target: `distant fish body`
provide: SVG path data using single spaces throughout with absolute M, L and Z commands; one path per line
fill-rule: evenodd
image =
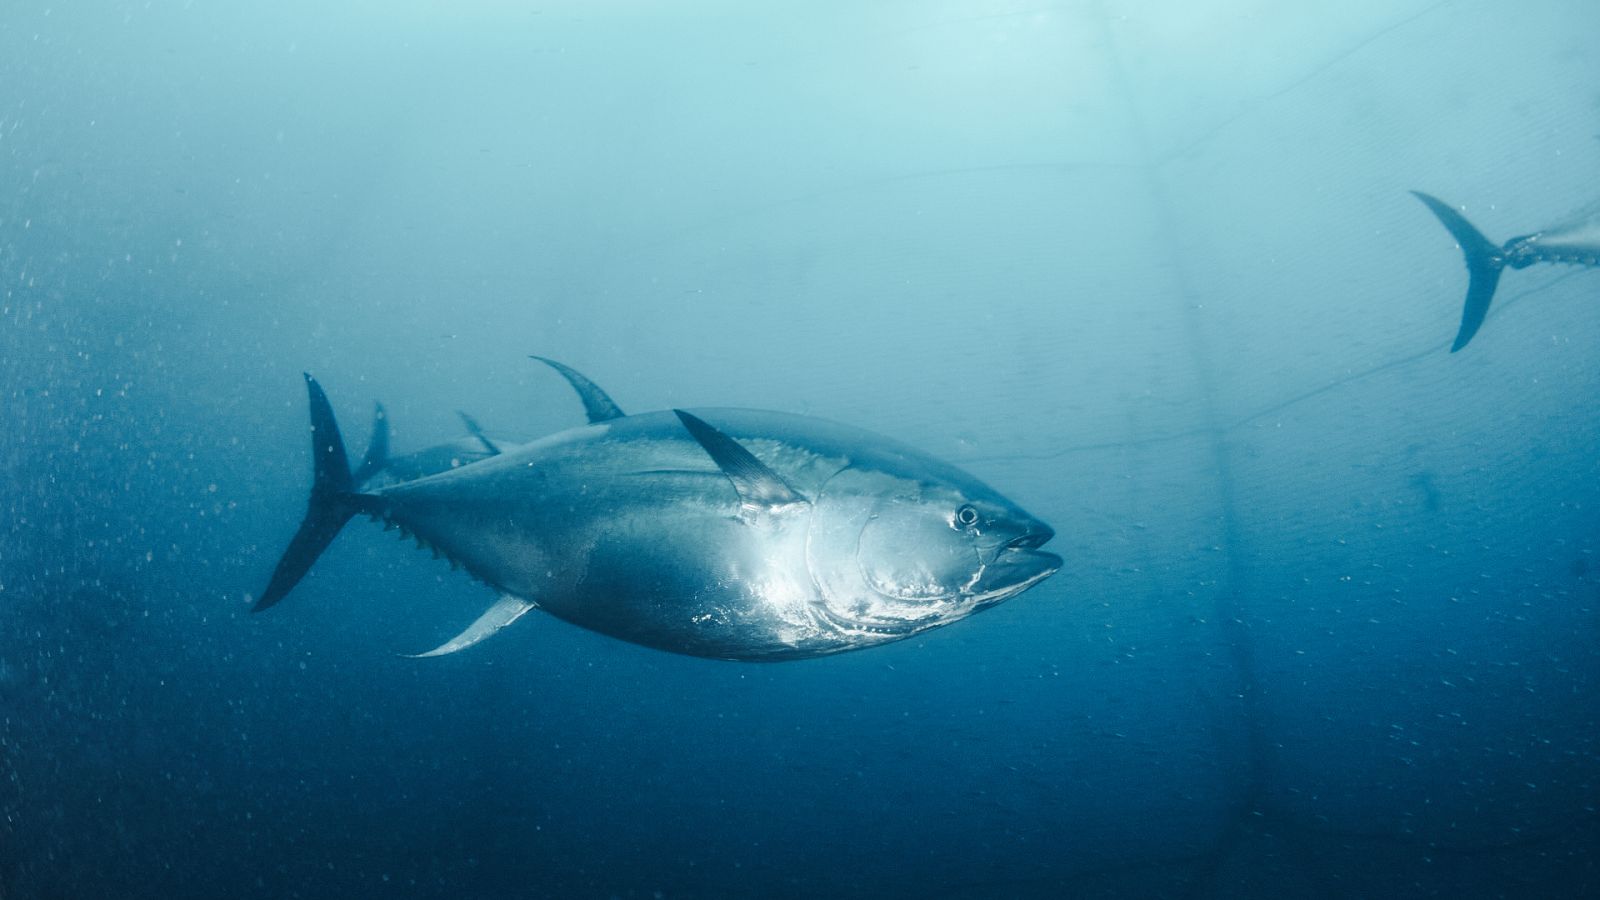
M 398 456 L 389 456 L 389 422 L 387 413 L 381 403 L 376 405 L 368 447 L 361 463 L 352 474 L 354 483 L 364 490 L 372 490 L 436 474 L 493 456 L 501 452 L 500 444 L 481 434 L 472 420 L 463 414 L 472 433 L 468 436 Z
M 413 480 L 363 482 L 351 472 L 331 408 L 318 383 L 306 376 L 311 406 L 314 482 L 306 516 L 255 607 L 262 610 L 284 598 L 353 514 L 366 513 L 450 559 L 499 593 L 501 598 L 463 632 L 423 656 L 453 653 L 486 638 L 535 608 L 603 634 L 670 651 L 724 659 L 775 660 L 818 656 L 899 640 L 965 617 L 1025 591 L 1058 570 L 1062 559 L 1042 549 L 1053 530 L 965 472 L 879 435 L 811 418 L 754 410 L 721 409 L 624 415 L 591 381 L 547 359 L 578 390 L 592 423 Z
M 1587 220 L 1577 224 L 1553 228 L 1513 238 L 1498 246 L 1486 237 L 1453 207 L 1428 194 L 1412 191 L 1414 195 L 1436 215 L 1461 247 L 1469 273 L 1469 284 L 1460 327 L 1450 352 L 1461 350 L 1472 338 L 1486 317 L 1501 274 L 1505 268 L 1522 269 L 1537 263 L 1558 263 L 1600 268 L 1600 218 Z
M 468 431 L 468 436 L 398 456 L 389 456 L 390 432 L 388 414 L 379 402 L 375 408 L 369 443 L 362 461 L 353 474 L 353 482 L 363 490 L 373 490 L 441 473 L 497 455 L 519 446 L 524 442 L 488 435 L 473 417 L 464 412 L 457 412 Z M 578 394 L 585 407 L 591 424 L 609 418 L 620 417 L 624 414 L 604 391 L 582 374 L 558 362 L 540 357 L 531 357 L 547 364 L 564 377 Z

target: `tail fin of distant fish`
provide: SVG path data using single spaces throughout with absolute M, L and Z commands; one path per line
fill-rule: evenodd
M 253 611 L 260 611 L 275 605 L 296 585 L 345 524 L 361 507 L 342 438 L 330 404 L 317 382 L 307 373 L 306 378 L 310 404 L 312 452 L 314 463 L 314 479 L 307 513 L 275 569 L 267 587 L 253 607 Z
M 365 482 L 388 464 L 389 442 L 389 425 L 385 409 L 381 403 L 375 403 L 373 424 L 368 446 L 362 462 L 353 477 L 355 484 L 359 485 Z
M 1460 245 L 1469 273 L 1469 285 L 1459 330 L 1451 348 L 1451 353 L 1460 350 L 1470 341 L 1485 319 L 1505 263 L 1505 257 L 1501 247 L 1494 244 L 1479 231 L 1462 215 L 1449 205 L 1426 193 L 1412 191 L 1438 218 Z

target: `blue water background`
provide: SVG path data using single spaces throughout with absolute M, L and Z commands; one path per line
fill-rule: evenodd
M 1600 892 L 1600 420 L 1600 272 L 1540 267 L 1507 275 L 1489 324 L 1465 352 L 1448 354 L 1466 284 L 1459 251 L 1408 188 L 1446 197 L 1497 240 L 1540 229 L 1594 202 L 1600 159 L 1600 8 L 1588 1 L 1265 4 L 1247 2 L 373 3 L 106 2 L 0 8 L 0 897 L 1094 897 L 1593 896 Z M 582 422 L 576 398 L 530 352 L 576 365 L 629 410 L 733 404 L 811 414 L 869 427 L 961 464 L 1055 526 L 1065 569 L 1023 597 L 949 628 L 868 652 L 773 666 L 702 661 L 634 647 L 534 614 L 482 646 L 444 660 L 402 660 L 459 630 L 493 599 L 481 586 L 368 524 L 354 523 L 280 608 L 247 612 L 303 510 L 310 474 L 301 370 L 317 375 L 357 447 L 376 398 L 388 404 L 399 451 L 458 437 L 463 409 L 495 433 L 530 438 Z

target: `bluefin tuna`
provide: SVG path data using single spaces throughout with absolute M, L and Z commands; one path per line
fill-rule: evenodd
M 733 660 L 801 659 L 879 645 L 955 622 L 1024 592 L 1060 569 L 1063 560 L 1042 548 L 1054 535 L 1051 528 L 973 476 L 918 450 L 870 432 L 810 417 L 748 409 L 675 410 L 628 415 L 579 386 L 592 421 L 473 463 L 422 478 L 371 488 L 354 480 L 331 406 L 317 382 L 308 375 L 314 472 L 309 510 L 254 608 L 272 607 L 289 592 L 352 516 L 364 513 L 441 554 L 496 592 L 500 599 L 457 636 L 421 656 L 444 655 L 473 645 L 535 609 L 614 638 L 677 653 Z
M 1469 275 L 1469 284 L 1459 330 L 1451 348 L 1453 353 L 1465 347 L 1481 326 L 1488 312 L 1504 268 L 1521 269 L 1537 263 L 1551 263 L 1577 265 L 1591 268 L 1600 267 L 1600 217 L 1589 217 L 1574 223 L 1512 238 L 1498 247 L 1454 208 L 1435 197 L 1421 192 L 1412 191 L 1435 215 L 1456 240 L 1464 256 Z
M 388 415 L 381 403 L 376 403 L 368 446 L 363 458 L 353 474 L 353 483 L 364 490 L 371 490 L 432 475 L 488 458 L 501 452 L 498 443 L 483 433 L 476 421 L 464 413 L 458 413 L 469 429 L 469 436 L 431 446 L 418 451 L 397 456 L 389 456 L 390 432 Z

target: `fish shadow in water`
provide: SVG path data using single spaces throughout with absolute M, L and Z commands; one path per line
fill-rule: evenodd
M 1410 484 L 1422 493 L 1424 508 L 1430 512 L 1436 512 L 1440 510 L 1442 503 L 1442 494 L 1437 486 L 1432 472 L 1425 470 L 1414 473 L 1409 480 Z

